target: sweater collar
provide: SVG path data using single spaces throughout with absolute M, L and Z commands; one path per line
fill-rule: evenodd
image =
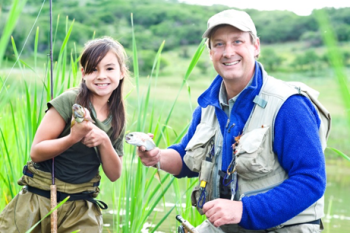
M 198 104 L 202 107 L 204 108 L 210 105 L 220 108 L 219 97 L 220 88 L 223 81 L 223 78 L 219 75 L 217 75 L 207 90 L 202 93 L 203 94 L 199 96 L 198 100 Z M 251 83 L 251 85 L 247 86 L 240 94 L 239 98 L 241 99 L 244 96 L 248 96 L 254 92 L 259 91 L 262 84 L 262 68 L 260 63 L 256 61 L 255 64 L 255 69 L 253 79 Z

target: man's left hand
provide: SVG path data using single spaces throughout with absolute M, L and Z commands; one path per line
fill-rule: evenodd
M 237 224 L 241 221 L 243 209 L 243 205 L 241 201 L 233 201 L 226 199 L 215 199 L 204 204 L 203 208 L 203 212 L 204 212 L 207 218 L 214 226 L 218 227 L 222 225 L 229 224 Z

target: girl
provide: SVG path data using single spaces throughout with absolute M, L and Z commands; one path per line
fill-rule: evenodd
M 24 168 L 24 176 L 17 182 L 25 187 L 20 192 L 9 204 L 0 215 L 0 232 L 25 232 L 50 211 L 50 191 L 52 163 L 54 157 L 54 167 L 55 183 L 57 187 L 57 203 L 69 195 L 69 200 L 58 209 L 57 216 L 58 232 L 70 232 L 78 230 L 82 232 L 102 232 L 102 215 L 99 207 L 106 208 L 105 204 L 94 199 L 99 192 L 99 167 L 101 163 L 103 171 L 112 182 L 116 181 L 121 175 L 125 118 L 125 112 L 122 94 L 124 78 L 128 76 L 125 51 L 121 44 L 107 36 L 87 43 L 80 59 L 82 80 L 79 88 L 67 91 L 47 104 L 48 109 L 36 133 L 32 146 L 30 155 L 32 160 Z M 92 121 L 85 121 L 71 125 L 72 115 L 72 106 L 76 102 L 85 108 L 85 118 L 91 117 Z M 33 232 L 50 232 L 50 218 L 46 218 Z

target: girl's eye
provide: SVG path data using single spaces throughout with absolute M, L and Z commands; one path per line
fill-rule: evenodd
M 93 71 L 97 71 L 97 68 L 94 68 Z
M 108 67 L 107 70 L 113 70 L 115 68 L 111 67 Z

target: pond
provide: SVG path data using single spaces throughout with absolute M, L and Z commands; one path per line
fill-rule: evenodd
M 346 160 L 340 159 L 336 160 L 327 161 L 327 188 L 325 194 L 325 215 L 322 219 L 325 229 L 323 233 L 350 233 L 350 164 Z M 161 233 L 159 232 L 169 233 L 176 232 L 175 216 L 176 215 L 175 210 L 168 216 L 168 219 L 160 226 L 156 232 Z M 103 232 L 106 233 L 117 232 L 112 230 L 113 212 L 115 213 L 115 211 L 106 211 L 103 213 L 105 226 Z M 164 216 L 163 207 L 159 208 L 160 213 L 151 216 L 151 218 L 156 217 L 156 222 Z M 172 193 L 168 192 L 167 201 L 171 200 Z M 147 227 L 149 226 L 144 226 L 142 233 L 148 232 Z M 169 203 L 165 206 L 170 209 L 173 205 L 173 203 Z

